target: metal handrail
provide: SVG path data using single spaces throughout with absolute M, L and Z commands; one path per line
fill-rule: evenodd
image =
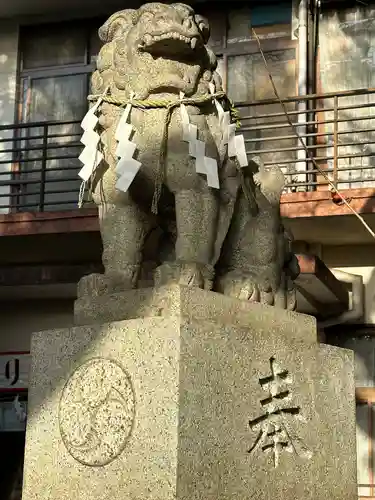
M 0 126 L 0 213 L 19 211 L 42 211 L 72 209 L 76 208 L 80 182 L 78 173 L 81 166 L 78 158 L 84 145 L 78 141 L 82 133 L 79 120 L 65 120 L 63 121 L 44 121 L 5 125 Z M 64 131 L 64 127 L 72 129 Z
M 318 171 L 316 164 L 328 175 L 337 188 L 364 187 L 375 187 L 375 126 L 371 122 L 375 117 L 375 89 L 358 89 L 356 90 L 289 97 L 283 100 L 290 108 L 286 113 L 277 98 L 258 101 L 239 102 L 235 105 L 240 111 L 242 125 L 241 130 L 245 138 L 245 145 L 248 156 L 259 156 L 267 167 L 279 165 L 287 176 L 287 191 L 298 189 L 302 191 L 314 190 L 321 186 L 326 189 L 328 183 Z M 302 123 L 297 121 L 297 116 L 303 112 L 297 109 L 297 103 L 305 100 L 309 120 Z M 306 158 L 298 158 L 297 152 L 306 149 L 309 153 Z M 308 127 L 308 133 L 300 133 L 301 127 Z M 297 130 L 300 138 L 308 143 L 303 145 L 297 135 Z
M 244 136 L 248 157 L 259 156 L 267 167 L 278 165 L 286 173 L 286 191 L 327 189 L 327 181 L 321 176 L 316 164 L 328 175 L 338 188 L 375 186 L 375 124 L 371 123 L 375 115 L 375 89 L 357 89 L 357 90 L 289 97 L 282 101 L 288 105 L 288 114 L 294 124 L 292 128 L 277 98 L 256 101 L 238 102 L 234 105 L 239 109 L 242 123 L 241 131 Z M 77 207 L 80 181 L 78 175 L 81 165 L 78 159 L 83 147 L 79 140 L 82 132 L 77 120 L 41 121 L 18 124 L 0 125 L 0 214 L 12 211 L 33 211 L 64 210 Z M 309 119 L 301 125 L 308 126 L 307 132 L 300 135 L 303 140 L 308 141 L 306 147 L 313 159 L 298 159 L 297 152 L 305 149 L 296 136 L 295 127 L 302 127 L 296 118 L 303 112 L 296 107 L 300 101 L 305 101 Z

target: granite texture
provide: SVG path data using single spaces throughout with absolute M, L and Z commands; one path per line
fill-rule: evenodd
M 259 170 L 253 176 L 256 185 L 255 196 L 257 207 L 256 215 L 250 212 L 246 198 L 243 193 L 239 195 L 233 219 L 222 249 L 218 264 L 215 290 L 229 296 L 236 297 L 245 300 L 274 306 L 279 309 L 296 310 L 296 292 L 293 281 L 300 273 L 298 261 L 291 248 L 293 238 L 291 234 L 287 233 L 281 221 L 280 208 L 280 198 L 285 185 L 285 180 L 282 171 L 276 166 L 265 168 L 259 158 L 255 168 Z
M 75 325 L 85 325 L 95 323 L 104 323 L 140 317 L 178 315 L 197 320 L 207 319 L 222 324 L 228 324 L 233 326 L 246 327 L 251 319 L 254 330 L 257 330 L 257 335 L 273 334 L 302 340 L 306 342 L 316 342 L 317 338 L 316 327 L 316 321 L 314 317 L 285 310 L 280 310 L 272 307 L 228 297 L 218 293 L 209 292 L 193 287 L 173 285 L 156 288 L 137 289 L 126 292 L 94 297 L 82 297 L 75 302 Z
M 104 273 L 83 277 L 78 288 L 79 297 L 106 295 L 139 287 L 148 239 L 159 230 L 159 237 L 154 248 L 155 271 L 153 277 L 153 286 L 178 284 L 215 291 L 243 300 L 275 306 L 280 309 L 295 310 L 296 304 L 293 281 L 299 272 L 298 262 L 291 252 L 290 243 L 281 222 L 279 204 L 284 182 L 283 174 L 278 167 L 266 168 L 253 158 L 250 165 L 240 164 L 236 155 L 238 151 L 226 137 L 234 132 L 229 102 L 224 94 L 215 56 L 207 45 L 210 32 L 208 22 L 189 6 L 179 3 L 168 4 L 152 2 L 137 9 L 126 9 L 113 14 L 98 31 L 103 44 L 97 59 L 97 68 L 92 77 L 92 102 L 104 98 L 96 110 L 99 123 L 95 130 L 99 135 L 103 160 L 93 174 L 90 191 L 98 207 L 103 250 Z M 135 148 L 132 159 L 138 162 L 139 169 L 126 192 L 118 189 L 118 151 L 125 150 L 126 138 L 118 140 L 116 133 L 126 104 L 130 99 L 134 101 L 127 121 L 132 131 L 130 139 Z M 217 165 L 218 183 L 214 189 L 207 182 L 207 163 Z M 183 109 L 180 105 L 182 94 L 190 128 L 183 121 Z M 199 144 L 202 153 L 201 164 L 196 159 Z M 225 111 L 225 120 L 219 116 Z M 210 96 L 215 93 L 217 102 Z
M 295 331 L 310 324 L 302 315 L 290 314 L 288 323 L 282 314 L 270 316 L 271 307 L 257 306 L 266 312 L 250 308 L 246 311 L 238 307 L 238 315 L 232 315 L 234 325 L 214 314 L 218 297 L 207 291 L 205 301 L 197 311 L 193 293 L 182 291 L 176 295 L 176 288 L 171 288 L 172 303 L 164 315 L 36 333 L 32 338 L 32 364 L 30 380 L 23 500 L 62 500 L 76 498 L 83 500 L 173 500 L 297 500 L 356 500 L 355 411 L 353 369 L 353 357 L 350 351 L 303 340 L 302 331 L 298 339 Z

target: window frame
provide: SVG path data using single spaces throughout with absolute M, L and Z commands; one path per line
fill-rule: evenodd
M 33 80 L 48 78 L 55 78 L 72 76 L 77 75 L 87 75 L 87 93 L 89 92 L 90 76 L 95 70 L 96 64 L 90 60 L 94 54 L 91 52 L 93 33 L 102 25 L 105 20 L 103 17 L 94 17 L 85 19 L 49 22 L 34 24 L 24 25 L 20 27 L 18 57 L 19 65 L 17 79 L 16 114 L 15 118 L 16 124 L 20 124 L 29 122 L 30 109 L 32 86 Z M 62 65 L 54 65 L 31 68 L 23 68 L 23 49 L 26 37 L 28 34 L 28 30 L 37 30 L 39 26 L 44 26 L 53 33 L 53 25 L 64 25 L 63 29 L 69 33 L 69 28 L 79 25 L 85 32 L 85 51 L 81 62 Z M 11 213 L 21 211 L 20 207 L 18 207 L 22 193 L 22 183 L 20 180 L 20 184 L 12 184 L 10 191 L 10 205 L 9 209 Z M 14 180 L 18 179 L 22 169 L 22 163 L 17 161 L 18 155 L 14 153 L 10 171 Z M 20 131 L 16 128 L 15 132 L 14 149 L 19 143 Z M 86 108 L 88 110 L 88 102 L 85 102 Z

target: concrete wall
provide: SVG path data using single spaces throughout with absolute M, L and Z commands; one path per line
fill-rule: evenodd
M 69 327 L 73 325 L 73 300 L 34 300 L 30 301 L 24 301 L 4 302 L 0 303 L 0 316 L 1 320 L 0 339 L 0 352 L 19 351 L 28 351 L 30 347 L 31 334 L 36 331 L 49 330 L 49 329 Z
M 347 245 L 343 246 L 326 246 L 322 248 L 321 257 L 324 263 L 331 268 L 337 268 L 346 272 L 360 275 L 363 277 L 365 289 L 365 315 L 364 322 L 368 324 L 375 324 L 375 245 Z
M 19 31 L 16 23 L 9 21 L 0 21 L 0 125 L 12 124 L 15 122 L 16 104 L 16 91 L 17 77 L 18 55 L 18 35 Z M 0 140 L 9 140 L 0 143 L 0 214 L 9 212 L 9 208 L 1 208 L 2 205 L 8 206 L 10 201 L 9 195 L 10 191 L 10 186 L 2 186 L 1 183 L 5 181 L 9 181 L 11 177 L 10 171 L 12 166 L 11 161 L 12 157 L 11 153 L 5 153 L 2 151 L 12 148 L 13 131 L 0 132 Z

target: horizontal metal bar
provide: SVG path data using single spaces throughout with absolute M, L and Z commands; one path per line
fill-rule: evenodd
M 287 115 L 289 116 L 310 113 L 334 112 L 334 107 L 325 108 L 319 107 L 321 108 L 315 108 L 304 110 L 297 110 L 289 111 L 288 109 Z M 260 115 L 248 115 L 240 117 L 241 121 L 245 120 L 262 119 L 272 118 L 285 117 L 285 112 L 279 112 L 277 113 L 272 113 Z M 355 110 L 375 106 L 375 102 L 371 103 L 352 105 L 338 107 L 338 111 Z
M 29 197 L 34 196 L 38 198 L 39 199 L 40 192 L 36 190 L 37 191 L 22 191 L 22 190 L 18 192 L 0 193 L 0 198 L 7 198 L 20 197 Z M 75 189 L 53 190 L 45 190 L 45 195 L 54 194 L 68 194 L 73 193 L 78 195 L 79 193 L 79 189 L 78 187 Z
M 48 121 L 30 122 L 8 125 L 0 125 L 0 131 L 12 130 L 16 130 L 27 129 L 37 127 L 44 127 L 47 122 L 48 127 L 58 126 L 59 125 L 63 125 L 80 124 L 82 120 L 70 120 L 60 121 Z
M 7 209 L 11 210 L 15 208 L 24 209 L 24 208 L 35 207 L 35 211 L 39 213 L 39 209 L 38 202 L 34 202 L 36 203 L 23 203 L 25 204 L 20 203 L 9 205 L 0 205 L 0 209 Z M 75 200 L 70 200 L 54 202 L 45 202 L 44 205 L 47 206 L 58 206 L 62 205 L 73 204 L 77 206 L 77 199 L 73 199 Z
M 19 171 L 16 171 L 0 172 L 0 177 L 5 175 L 15 177 L 25 175 L 40 173 L 44 170 L 40 169 L 31 169 L 29 170 L 23 169 Z M 73 166 L 68 166 L 64 167 L 61 167 L 47 168 L 47 174 L 51 172 L 58 172 L 75 171 L 78 173 L 81 167 Z
M 364 170 L 369 170 L 373 169 L 375 172 L 375 166 L 365 165 L 367 166 L 354 165 L 356 166 L 350 165 L 352 166 L 344 167 L 338 167 L 337 171 L 338 173 L 343 172 L 351 171 L 356 172 Z M 300 171 L 298 170 L 293 170 L 285 172 L 286 177 L 287 176 L 299 175 L 310 174 L 314 174 L 319 175 L 320 171 L 316 169 L 311 169 L 305 170 L 305 169 Z M 325 169 L 321 169 L 325 173 L 330 173 L 334 172 L 334 168 L 323 168 Z
M 79 147 L 83 148 L 83 144 L 79 142 L 77 143 L 69 143 L 63 144 L 59 143 L 55 144 L 47 144 L 44 149 L 41 145 L 22 148 L 16 148 L 10 149 L 0 150 L 0 154 L 13 153 L 22 153 L 32 151 L 39 151 L 43 149 L 47 150 L 64 148 Z
M 257 154 L 264 154 L 282 152 L 295 152 L 306 149 L 302 146 L 300 147 L 298 146 L 286 148 L 267 149 L 253 150 Z M 338 148 L 344 147 L 366 145 L 371 144 L 375 144 L 375 140 L 371 141 L 346 143 L 338 144 Z M 333 145 L 325 144 L 317 144 L 313 145 L 307 145 L 306 148 L 309 149 L 324 149 L 333 148 Z M 259 142 L 261 143 L 262 141 L 260 138 Z M 375 157 L 375 150 L 374 155 Z
M 39 203 L 40 192 L 38 191 L 34 191 L 36 192 L 22 192 L 5 194 L 3 193 L 0 194 L 0 199 L 4 198 L 8 198 L 12 200 L 15 198 L 22 198 L 35 197 L 37 201 L 35 203 Z M 58 194 L 73 194 L 77 196 L 77 199 L 79 194 L 79 189 L 76 190 L 64 190 L 56 191 L 58 190 L 53 191 L 45 192 L 45 196 L 49 195 L 49 194 L 53 195 Z M 14 206 L 13 200 L 9 206 Z
M 40 78 L 46 78 L 51 77 L 51 69 L 53 77 L 66 76 L 83 75 L 87 74 L 89 76 L 96 69 L 94 64 L 85 64 L 82 62 L 79 63 L 66 65 L 67 66 L 56 66 L 53 68 L 49 67 L 40 69 L 22 69 L 21 77 L 25 77 Z
M 23 158 L 12 160 L 11 159 L 7 160 L 2 160 L 0 161 L 0 165 L 3 164 L 16 163 L 16 164 L 20 163 L 20 164 L 32 162 L 39 162 L 43 161 L 43 160 L 42 156 L 38 158 Z M 78 156 L 76 155 L 67 155 L 63 156 L 52 156 L 47 158 L 48 161 L 74 159 L 78 160 Z
M 4 139 L 0 139 L 0 143 L 12 142 L 25 141 L 25 142 L 42 139 L 44 138 L 43 135 L 38 135 L 34 136 L 16 137 L 16 136 Z M 50 134 L 48 135 L 48 139 L 55 138 L 78 137 L 82 137 L 82 132 L 78 132 L 76 133 L 70 133 L 54 134 Z
M 59 194 L 76 194 L 78 197 L 79 191 L 79 189 L 68 189 L 60 190 L 62 189 L 56 190 L 45 190 L 45 196 Z M 37 192 L 29 192 L 25 191 L 27 192 L 22 192 L 18 193 L 18 196 L 23 197 L 36 196 L 38 197 L 40 193 L 36 191 Z
M 264 137 L 258 138 L 245 139 L 245 143 L 249 143 L 256 142 L 288 140 L 294 139 L 295 140 L 299 140 L 296 134 L 291 135 L 282 136 Z M 333 132 L 316 132 L 312 133 L 304 134 L 299 134 L 301 138 L 314 137 L 318 137 L 333 136 Z M 357 129 L 354 134 L 363 133 L 368 133 L 375 132 L 375 128 L 369 129 Z M 348 131 L 338 131 L 339 136 L 340 135 L 353 133 L 352 131 Z M 242 127 L 238 130 L 242 131 Z
M 317 120 L 298 123 L 294 123 L 290 124 L 286 121 L 285 123 L 272 123 L 267 125 L 263 124 L 253 126 L 245 127 L 241 126 L 241 130 L 246 131 L 264 130 L 284 128 L 293 127 L 297 128 L 314 125 L 323 125 L 337 123 L 350 122 L 368 120 L 375 120 L 375 113 L 374 116 L 354 117 L 342 119 Z M 308 112 L 304 113 L 308 115 Z M 353 133 L 353 131 L 350 132 Z
M 300 181 L 302 182 L 290 183 L 285 184 L 286 189 L 287 188 L 295 187 L 308 186 L 323 186 L 328 185 L 330 184 L 326 181 L 318 182 L 320 181 Z M 374 188 L 375 186 L 375 176 L 374 178 L 358 179 L 346 179 L 338 180 L 339 185 L 340 184 L 348 184 L 370 182 L 374 182 Z
M 320 94 L 311 94 L 300 96 L 295 96 L 281 99 L 283 103 L 300 102 L 305 101 L 326 99 L 333 98 L 336 96 L 341 97 L 347 97 L 363 95 L 370 94 L 375 94 L 375 88 L 369 88 L 365 89 L 359 89 L 347 91 L 332 92 L 328 93 Z M 253 101 L 249 101 L 235 102 L 235 107 L 258 106 L 262 106 L 262 105 L 279 103 L 278 99 L 272 98 L 273 99 L 268 99 Z
M 285 164 L 304 162 L 306 161 L 311 163 L 314 159 L 317 163 L 328 160 L 332 160 L 335 158 L 332 156 L 325 156 L 323 157 L 313 157 L 313 160 L 308 157 L 305 159 L 299 159 L 285 160 L 274 162 L 264 162 L 264 165 L 279 165 L 280 163 Z M 373 152 L 369 153 L 356 154 L 338 155 L 336 158 L 341 159 L 369 157 L 375 156 Z
M 12 187 L 23 186 L 41 184 L 41 180 L 39 179 L 34 180 L 34 179 L 29 180 L 25 179 L 25 180 L 21 179 L 13 180 L 14 179 L 7 181 L 0 181 L 0 187 L 5 187 L 10 186 L 8 187 L 14 186 Z M 57 179 L 49 179 L 45 181 L 45 185 L 52 183 L 56 183 L 61 182 L 65 183 L 68 182 L 77 182 L 75 181 L 81 182 L 77 174 L 77 177 L 71 178 L 70 177 Z

